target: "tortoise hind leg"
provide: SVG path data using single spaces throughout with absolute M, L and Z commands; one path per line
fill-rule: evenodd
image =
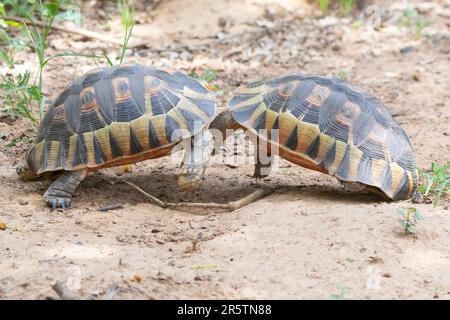
M 70 206 L 71 197 L 80 183 L 87 175 L 87 170 L 80 170 L 78 171 L 66 171 L 52 183 L 45 193 L 43 197 L 45 202 L 52 208 L 69 208 Z

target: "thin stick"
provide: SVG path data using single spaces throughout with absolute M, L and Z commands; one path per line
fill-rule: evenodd
M 122 209 L 123 207 L 123 205 L 121 204 L 110 204 L 112 205 L 107 205 L 98 209 L 98 210 L 103 212 L 116 209 Z
M 57 281 L 52 287 L 53 289 L 58 295 L 62 300 L 80 300 L 80 298 L 74 294 L 61 282 Z
M 61 26 L 55 25 L 51 25 L 51 29 L 73 34 L 80 35 L 88 38 L 93 39 L 99 40 L 111 43 L 116 45 L 123 46 L 123 42 L 120 40 L 112 38 L 107 35 L 103 34 L 94 31 L 78 28 L 80 27 L 74 28 L 68 28 Z M 25 23 L 24 19 L 18 17 L 6 16 L 0 16 L 0 19 L 13 21 L 26 24 Z M 45 27 L 44 23 L 40 21 L 33 21 L 34 25 L 41 27 Z M 142 44 L 137 43 L 131 44 L 127 47 L 132 48 L 140 46 Z
M 249 195 L 239 200 L 231 202 L 225 204 L 215 203 L 177 203 L 165 202 L 151 195 L 140 188 L 134 184 L 126 180 L 122 180 L 150 199 L 156 203 L 160 206 L 164 208 L 172 208 L 176 209 L 183 208 L 192 208 L 215 209 L 220 209 L 228 211 L 234 211 L 239 209 L 251 203 L 255 202 L 265 196 L 269 195 L 272 191 L 261 189 L 256 190 Z
M 167 206 L 167 203 L 149 194 L 136 185 L 126 180 L 123 180 L 124 182 L 133 187 L 140 192 L 149 198 L 153 201 L 155 202 L 160 206 L 164 208 L 168 207 Z

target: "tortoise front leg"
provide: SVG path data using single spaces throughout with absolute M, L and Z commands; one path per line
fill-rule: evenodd
M 78 171 L 66 171 L 52 183 L 45 193 L 43 197 L 45 202 L 52 208 L 69 208 L 70 206 L 71 197 L 80 183 L 87 175 L 87 170 L 80 170 Z
M 178 184 L 181 189 L 186 190 L 192 190 L 197 188 L 202 180 L 206 167 L 210 159 L 212 150 L 211 135 L 208 130 L 199 133 L 190 139 L 190 146 L 185 151 L 185 155 L 181 167 L 181 172 L 178 179 Z

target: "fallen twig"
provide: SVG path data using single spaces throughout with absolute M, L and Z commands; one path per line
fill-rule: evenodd
M 176 209 L 183 208 L 192 208 L 215 209 L 219 209 L 227 211 L 234 211 L 243 207 L 260 199 L 265 196 L 269 195 L 272 191 L 261 189 L 255 191 L 249 195 L 239 200 L 231 202 L 225 204 L 217 203 L 176 203 L 166 202 L 159 199 L 151 195 L 134 184 L 126 180 L 123 181 L 133 187 L 141 193 L 163 208 L 172 208 Z
M 161 207 L 165 208 L 168 207 L 167 203 L 149 194 L 140 188 L 136 185 L 126 180 L 124 180 L 124 182 L 135 188 L 137 190 L 149 198 L 156 203 Z
M 94 31 L 83 29 L 77 26 L 76 28 L 67 28 L 63 26 L 56 25 L 52 25 L 52 29 L 67 33 L 69 33 L 83 36 L 87 38 L 99 40 L 113 44 L 123 46 L 122 41 Z M 13 21 L 25 24 L 27 21 L 22 18 L 18 17 L 8 16 L 0 16 L 0 19 Z M 33 23 L 36 26 L 40 27 L 44 27 L 44 23 L 40 21 L 34 20 Z M 127 47 L 133 48 L 138 47 L 143 45 L 138 43 L 132 43 Z
M 116 209 L 122 209 L 123 207 L 123 205 L 121 204 L 110 204 L 112 205 L 107 205 L 98 209 L 99 211 L 103 211 L 103 212 Z

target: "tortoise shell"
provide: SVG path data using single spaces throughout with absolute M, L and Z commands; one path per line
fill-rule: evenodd
M 137 64 L 124 64 L 119 66 L 95 69 L 76 80 L 62 92 L 47 112 L 41 124 L 34 144 L 27 154 L 27 164 L 38 176 L 44 172 L 61 170 L 72 171 L 87 168 L 91 171 L 110 166 L 131 163 L 146 159 L 155 158 L 168 154 L 174 145 L 184 138 L 194 135 L 210 122 L 215 115 L 216 103 L 215 94 L 211 92 L 195 79 L 181 72 L 158 69 Z
M 357 182 L 366 185 L 375 192 L 380 191 L 389 198 L 394 200 L 411 198 L 417 190 L 418 176 L 410 142 L 404 131 L 394 120 L 383 104 L 371 95 L 359 91 L 341 80 L 295 74 L 273 79 L 254 83 L 238 88 L 228 106 L 235 121 L 245 128 L 262 138 L 259 130 L 279 129 L 276 142 L 272 135 L 267 135 L 271 145 L 275 145 L 279 148 L 280 156 L 304 167 L 329 174 L 345 182 Z

